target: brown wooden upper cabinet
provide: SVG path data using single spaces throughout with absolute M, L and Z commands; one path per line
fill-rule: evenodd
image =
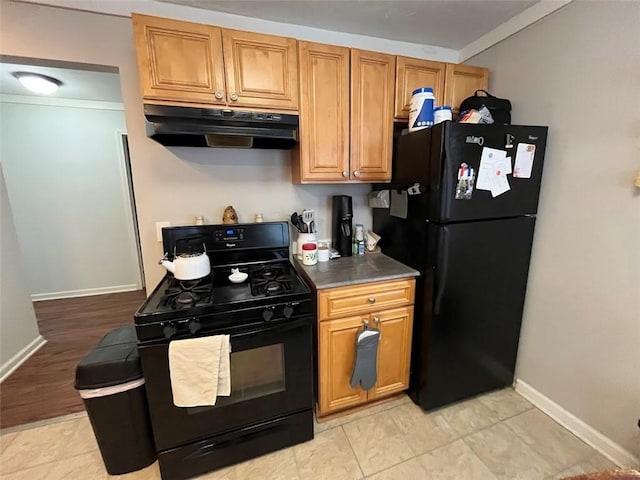
M 444 101 L 442 105 L 451 105 L 454 118 L 459 114 L 459 108 L 462 101 L 473 94 L 475 90 L 488 88 L 488 80 L 489 76 L 488 69 L 484 68 L 460 64 L 446 64 L 446 72 Z
M 340 182 L 349 177 L 349 164 L 350 126 L 349 122 L 350 54 L 349 48 L 298 41 L 300 69 L 300 108 L 299 129 L 300 139 L 298 157 L 293 160 L 293 179 L 300 182 Z
M 222 32 L 227 88 L 227 97 L 229 105 L 264 108 L 298 110 L 298 65 L 295 39 L 240 31 L 223 29 Z
M 437 105 L 447 105 L 452 107 L 454 118 L 458 114 L 460 103 L 479 89 L 488 89 L 488 70 L 484 68 L 458 64 L 454 64 L 424 60 L 397 56 L 396 78 L 395 118 L 400 121 L 408 121 L 411 98 L 413 90 L 422 87 L 433 87 Z
M 391 179 L 391 157 L 393 126 L 393 104 L 395 81 L 395 57 L 378 53 L 300 41 L 299 46 L 300 70 L 300 145 L 293 166 L 293 180 L 300 183 L 371 182 L 385 182 Z
M 444 98 L 445 82 L 445 73 L 446 63 L 398 56 L 396 60 L 396 85 L 395 108 L 395 118 L 399 120 L 408 120 L 411 100 L 413 91 L 418 88 L 423 87 L 432 87 L 434 90 L 434 95 L 438 104 L 442 104 Z
M 350 179 L 366 182 L 383 182 L 391 180 L 392 143 L 393 139 L 393 120 L 395 77 L 395 56 L 379 53 L 352 49 L 351 54 L 351 164 Z
M 145 99 L 218 104 L 223 106 L 226 102 L 221 29 L 212 26 L 136 14 L 132 14 L 142 92 Z
M 259 108 L 267 110 L 298 110 L 298 65 L 295 39 L 223 29 L 207 25 L 148 16 L 133 14 L 134 31 L 143 95 L 146 101 L 177 102 Z

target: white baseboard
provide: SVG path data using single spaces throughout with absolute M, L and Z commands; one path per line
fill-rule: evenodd
M 141 288 L 139 284 L 131 284 L 129 285 L 124 285 L 86 289 L 68 291 L 36 294 L 31 294 L 31 301 L 39 301 L 59 299 L 107 294 L 127 292 L 138 290 Z
M 6 362 L 0 366 L 0 382 L 2 382 L 39 349 L 46 343 L 46 339 L 40 335 L 36 338 Z
M 630 452 L 601 433 L 553 401 L 531 386 L 517 378 L 515 385 L 516 391 L 538 408 L 592 447 L 619 466 L 625 468 L 638 468 L 640 464 L 640 459 L 636 457 Z

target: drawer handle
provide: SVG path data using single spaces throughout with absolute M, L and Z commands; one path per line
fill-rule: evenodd
M 369 302 L 370 304 L 374 304 L 376 300 L 375 297 L 369 297 Z

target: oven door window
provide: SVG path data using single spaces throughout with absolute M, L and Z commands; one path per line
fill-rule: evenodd
M 244 426 L 266 421 L 290 413 L 312 408 L 312 328 L 310 318 L 302 318 L 294 321 L 272 324 L 259 328 L 252 327 L 231 334 L 230 372 L 231 376 L 231 396 L 217 398 L 215 406 L 181 408 L 174 405 L 170 379 L 168 355 L 168 342 L 139 347 L 146 384 L 147 400 L 149 404 L 157 449 L 164 450 Z
M 245 401 L 275 394 L 286 390 L 285 371 L 285 356 L 283 343 L 230 353 L 231 393 L 230 397 L 218 397 L 214 407 L 192 407 L 188 409 L 188 414 L 197 414 L 207 410 L 218 408 Z

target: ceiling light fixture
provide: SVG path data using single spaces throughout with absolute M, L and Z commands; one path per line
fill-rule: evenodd
M 54 93 L 62 83 L 60 80 L 42 74 L 26 72 L 14 72 L 12 75 L 24 86 L 33 93 L 44 95 L 50 95 Z

